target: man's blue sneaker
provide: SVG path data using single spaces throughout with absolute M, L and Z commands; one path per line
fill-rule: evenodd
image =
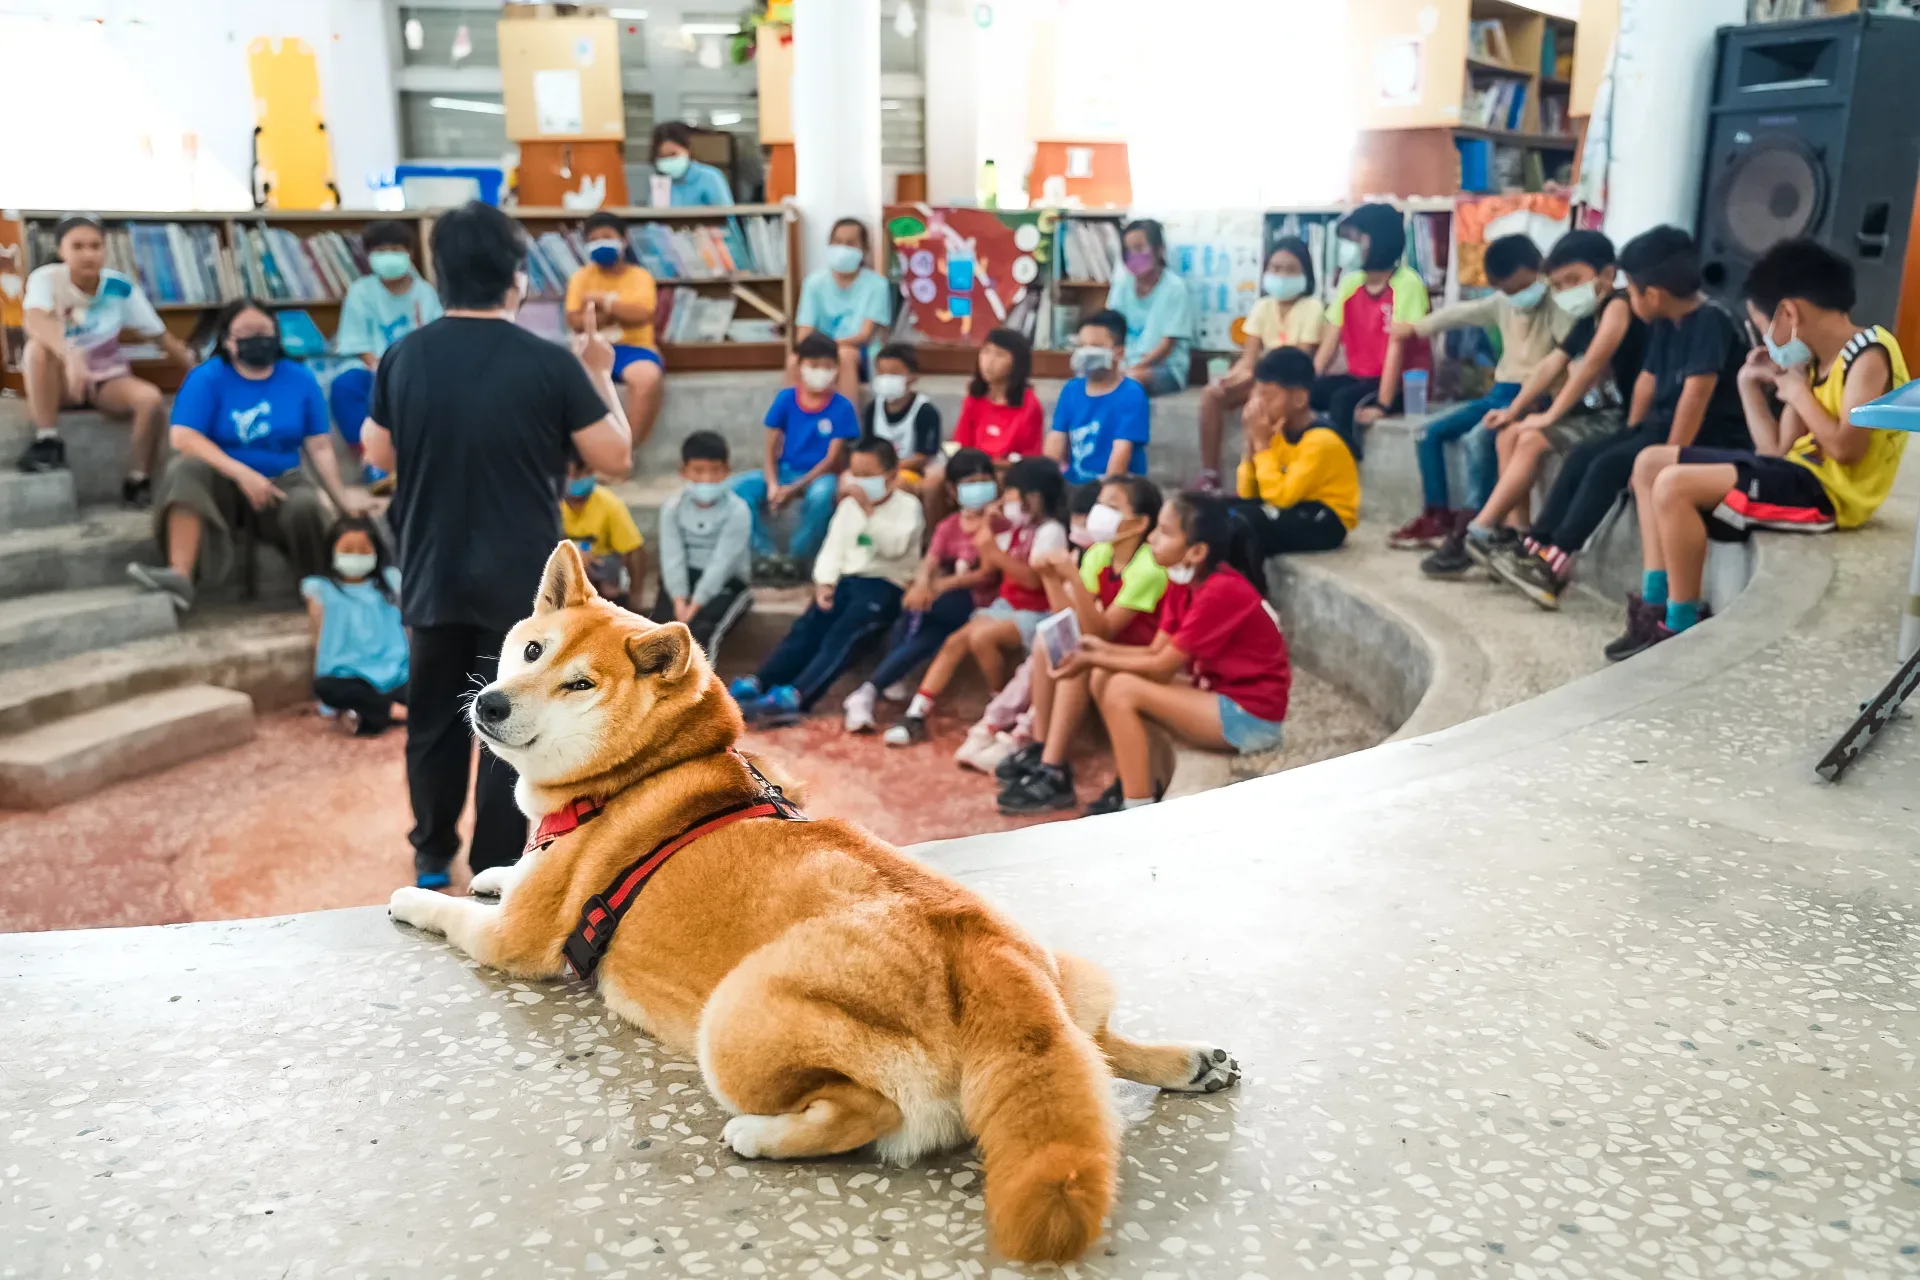
M 416 887 L 431 890 L 441 890 L 450 886 L 450 874 L 444 873 L 419 873 L 416 878 Z
M 800 697 L 793 685 L 775 686 L 749 708 L 749 717 L 758 725 L 773 727 L 788 725 L 797 722 L 802 716 Z
M 757 678 L 750 676 L 743 676 L 735 679 L 728 687 L 729 694 L 744 708 L 751 702 L 758 699 L 763 691 Z

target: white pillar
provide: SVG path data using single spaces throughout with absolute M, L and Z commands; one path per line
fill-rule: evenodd
M 803 219 L 803 266 L 810 270 L 820 263 L 832 221 L 848 215 L 864 220 L 878 243 L 878 220 L 882 203 L 880 153 L 880 0 L 818 0 L 794 5 L 792 100 L 791 108 L 795 155 L 796 197 Z
M 975 200 L 982 156 L 979 139 L 981 87 L 977 49 L 979 34 L 969 0 L 928 0 L 924 6 L 923 43 L 925 143 L 929 202 L 936 205 L 968 205 Z
M 1747 0 L 1621 0 L 1614 84 L 1605 230 L 1617 244 L 1663 222 L 1691 229 L 1696 215 L 1714 70 L 1715 30 L 1721 26 L 1745 23 Z

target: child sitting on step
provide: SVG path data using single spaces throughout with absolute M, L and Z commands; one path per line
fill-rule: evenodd
M 678 621 L 686 624 L 712 663 L 717 663 L 720 646 L 728 629 L 751 607 L 751 513 L 744 501 L 728 487 L 730 452 L 727 441 L 715 431 L 692 431 L 681 443 L 681 474 L 686 486 L 661 507 L 659 531 L 659 595 L 652 618 L 659 623 Z
M 354 736 L 379 736 L 394 720 L 393 707 L 406 705 L 409 668 L 409 642 L 398 604 L 400 576 L 370 518 L 350 515 L 337 521 L 330 531 L 331 562 L 326 574 L 305 577 L 299 586 L 306 603 L 315 651 L 314 693 L 324 710 L 333 711 L 340 730 Z
M 623 608 L 636 601 L 647 573 L 643 539 L 625 503 L 614 492 L 598 484 L 593 472 L 569 441 L 568 469 L 561 509 L 563 533 L 580 548 L 592 584 L 602 597 Z

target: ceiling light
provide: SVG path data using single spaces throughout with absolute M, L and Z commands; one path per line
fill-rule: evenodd
M 742 112 L 717 110 L 711 113 L 711 122 L 716 128 L 740 124 L 743 118 Z
M 683 34 L 689 36 L 712 35 L 734 35 L 742 31 L 739 23 L 721 22 L 719 23 L 683 23 L 680 29 Z
M 626 21 L 645 21 L 648 17 L 648 12 L 642 9 L 620 8 L 609 9 L 609 15 L 617 20 Z
M 474 100 L 440 97 L 429 98 L 429 106 L 435 108 L 493 115 L 506 115 L 506 108 L 501 104 Z

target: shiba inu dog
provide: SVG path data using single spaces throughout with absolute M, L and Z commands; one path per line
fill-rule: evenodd
M 484 964 L 521 978 L 556 978 L 585 935 L 605 950 L 585 964 L 610 1008 L 673 1051 L 695 1057 L 714 1096 L 732 1113 L 722 1139 L 744 1158 L 809 1159 L 872 1145 L 878 1158 L 901 1163 L 976 1138 L 984 1157 L 986 1214 L 994 1247 L 1017 1261 L 1073 1260 L 1096 1240 L 1115 1188 L 1121 1130 L 1111 1102 L 1110 1074 L 1177 1091 L 1217 1091 L 1238 1081 L 1238 1063 L 1212 1045 L 1132 1043 L 1107 1027 L 1113 992 L 1105 973 L 1086 961 L 1048 951 L 971 893 L 844 820 L 782 820 L 780 794 L 735 747 L 743 719 L 683 624 L 656 625 L 597 598 L 575 545 L 563 541 L 549 561 L 533 614 L 508 633 L 497 680 L 475 698 L 470 721 L 485 746 L 519 770 L 518 802 L 540 830 L 520 863 L 476 875 L 473 892 L 500 894 L 498 907 L 409 887 L 393 893 L 393 918 L 439 934 Z M 625 903 L 611 934 L 586 923 Z M 634 873 L 652 867 L 643 887 L 623 898 Z

